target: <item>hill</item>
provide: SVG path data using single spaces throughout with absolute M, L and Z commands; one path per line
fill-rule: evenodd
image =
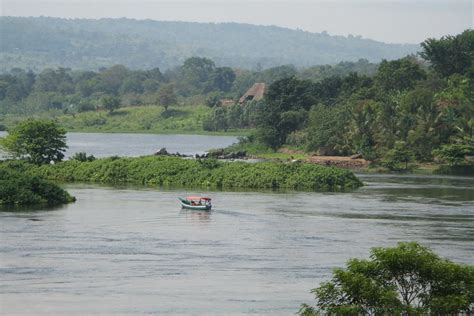
M 148 69 L 156 67 L 165 70 L 180 65 L 187 57 L 198 56 L 211 58 L 219 65 L 243 68 L 266 68 L 278 65 L 291 64 L 300 67 L 325 64 L 333 64 L 343 61 L 356 61 L 362 58 L 375 62 L 385 59 L 395 59 L 417 51 L 420 46 L 411 44 L 388 44 L 358 37 L 331 36 L 326 33 L 313 33 L 273 26 L 261 26 L 233 23 L 218 23 L 172 22 L 125 19 L 67 19 L 43 17 L 0 17 L 0 71 L 4 72 L 14 67 L 29 68 L 37 71 L 49 67 L 66 67 L 76 69 L 96 69 L 117 64 L 122 64 L 133 69 Z

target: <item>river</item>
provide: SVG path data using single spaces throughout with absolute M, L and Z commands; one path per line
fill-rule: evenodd
M 73 132 L 67 134 L 67 143 L 68 147 L 65 153 L 66 159 L 78 152 L 85 152 L 96 157 L 119 156 L 125 156 L 134 157 L 153 154 L 161 148 L 166 148 L 168 152 L 173 153 L 177 152 L 188 155 L 202 154 L 211 149 L 228 147 L 237 141 L 237 137 L 233 136 L 192 135 L 170 134 L 141 134 L 119 133 L 81 133 Z M 8 133 L 0 131 L 0 137 L 5 137 Z
M 78 199 L 76 203 L 54 209 L 36 209 L 0 212 L 0 314 L 198 314 L 290 315 L 297 311 L 301 303 L 312 303 L 312 297 L 309 290 L 330 277 L 332 268 L 342 266 L 351 257 L 366 258 L 372 246 L 394 246 L 399 241 L 418 241 L 433 248 L 439 254 L 457 262 L 473 264 L 474 248 L 474 178 L 429 176 L 358 175 L 367 185 L 350 193 L 315 193 L 286 191 L 234 192 L 218 191 L 193 193 L 212 195 L 214 207 L 211 213 L 180 210 L 177 197 L 189 194 L 185 189 L 130 187 L 111 187 L 87 184 L 69 184 L 64 186 Z M 99 157 L 114 155 L 135 156 L 150 154 L 163 146 L 169 151 L 189 154 L 202 153 L 211 148 L 224 147 L 236 141 L 235 137 L 176 135 L 68 133 L 68 156 L 81 150 Z
M 212 196 L 215 207 L 211 213 L 180 210 L 177 197 L 190 193 L 184 189 L 129 187 L 111 187 L 87 184 L 69 184 L 65 187 L 78 198 L 76 203 L 50 210 L 44 209 L 16 212 L 0 212 L 0 313 L 4 315 L 19 314 L 66 315 L 118 314 L 199 315 L 292 315 L 299 309 L 300 303 L 312 303 L 311 289 L 330 277 L 332 268 L 341 267 L 350 257 L 367 258 L 371 246 L 395 246 L 398 241 L 417 241 L 432 248 L 441 255 L 459 263 L 474 264 L 474 178 L 425 176 L 360 175 L 366 186 L 349 193 L 274 192 L 270 191 L 253 192 L 197 191 Z

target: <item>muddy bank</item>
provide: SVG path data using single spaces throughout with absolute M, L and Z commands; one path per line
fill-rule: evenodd
M 341 168 L 352 169 L 360 169 L 367 168 L 370 162 L 366 160 L 357 156 L 350 157 L 334 156 L 318 156 L 314 155 L 305 160 L 305 162 L 317 164 L 327 166 L 333 166 Z

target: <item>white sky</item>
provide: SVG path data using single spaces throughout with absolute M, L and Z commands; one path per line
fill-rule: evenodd
M 70 18 L 79 18 L 126 17 L 130 18 L 176 21 L 217 22 L 238 22 L 263 25 L 274 25 L 316 32 L 326 31 L 332 35 L 344 35 L 353 34 L 386 42 L 399 43 L 419 43 L 427 38 L 459 33 L 468 28 L 473 28 L 474 0 L 312 0 L 203 0 L 76 0 L 0 0 L 0 14 L 4 16 L 46 16 Z

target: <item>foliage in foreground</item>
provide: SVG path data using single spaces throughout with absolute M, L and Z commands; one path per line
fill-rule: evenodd
M 12 206 L 35 205 L 58 205 L 71 202 L 75 200 L 75 198 L 70 196 L 67 192 L 55 184 L 46 181 L 40 177 L 23 174 L 7 166 L 7 164 L 3 163 L 0 166 L 0 206 Z
M 67 147 L 66 142 L 66 131 L 62 128 L 52 121 L 46 120 L 28 119 L 20 123 L 4 138 L 0 140 L 0 147 L 12 156 L 18 158 L 24 158 L 33 163 L 38 164 L 46 164 L 52 161 L 57 162 L 61 161 L 64 157 L 64 152 Z
M 331 315 L 456 315 L 462 312 L 473 312 L 474 296 L 474 266 L 466 266 L 457 264 L 445 259 L 441 258 L 428 248 L 413 242 L 411 243 L 399 243 L 397 247 L 391 248 L 372 248 L 370 260 L 350 259 L 345 269 L 335 269 L 331 280 L 312 290 L 315 296 L 317 308 L 304 304 L 298 314 L 308 316 L 324 313 Z
M 86 162 L 71 160 L 54 165 L 35 166 L 31 164 L 15 161 L 9 163 L 29 174 L 39 175 L 49 179 L 65 181 L 88 181 L 113 184 L 126 183 L 153 185 L 188 186 L 220 188 L 261 188 L 276 189 L 280 188 L 300 190 L 335 191 L 360 187 L 362 184 L 351 171 L 341 169 L 310 164 L 265 162 L 257 163 L 231 162 L 220 162 L 216 160 L 191 160 L 174 157 L 160 157 L 151 156 L 136 158 L 120 158 L 114 157 Z

